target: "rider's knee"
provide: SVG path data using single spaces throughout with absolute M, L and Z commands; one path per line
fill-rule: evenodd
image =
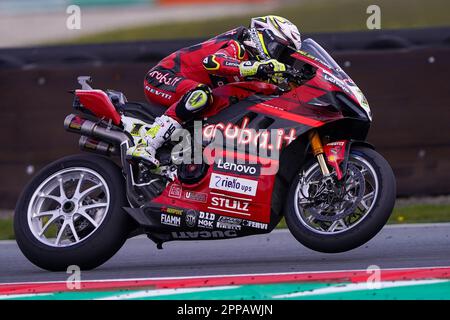
M 183 120 L 184 122 L 192 120 L 195 116 L 195 115 L 211 105 L 213 98 L 211 89 L 207 85 L 201 84 L 196 87 L 190 90 L 185 94 L 177 104 L 175 109 L 177 117 Z

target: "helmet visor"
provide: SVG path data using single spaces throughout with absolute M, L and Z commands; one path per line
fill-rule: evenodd
M 289 42 L 274 35 L 274 33 L 270 30 L 265 30 L 261 33 L 262 37 L 263 47 L 265 48 L 269 57 L 278 60 L 283 54 L 289 46 Z

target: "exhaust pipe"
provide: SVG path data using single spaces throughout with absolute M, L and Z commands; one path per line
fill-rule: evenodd
M 132 206 L 139 206 L 143 204 L 144 198 L 136 192 L 132 177 L 132 169 L 130 164 L 126 160 L 126 152 L 127 148 L 134 145 L 132 138 L 125 133 L 115 129 L 106 128 L 95 122 L 85 119 L 80 116 L 73 114 L 69 114 L 64 121 L 64 127 L 67 131 L 83 135 L 80 139 L 80 145 L 86 146 L 87 141 L 86 139 L 90 138 L 94 141 L 95 149 L 98 150 L 103 151 L 107 150 L 116 152 L 120 154 L 123 172 L 125 179 L 128 200 Z M 112 144 L 113 149 L 109 148 L 111 147 L 108 143 Z M 100 139 L 104 141 L 96 141 Z
M 79 146 L 82 151 L 85 151 L 92 152 L 108 156 L 113 155 L 119 155 L 118 149 L 113 145 L 106 142 L 101 141 L 85 136 L 81 136 L 79 140 Z
M 74 114 L 70 114 L 65 118 L 64 123 L 64 127 L 67 131 L 80 134 L 88 137 L 95 138 L 109 142 L 115 145 L 120 145 L 125 142 L 128 142 L 131 147 L 133 143 L 129 136 L 123 132 L 113 129 L 109 129 L 104 127 L 99 124 L 89 120 L 83 118 L 79 116 Z M 100 149 L 105 149 L 103 147 Z

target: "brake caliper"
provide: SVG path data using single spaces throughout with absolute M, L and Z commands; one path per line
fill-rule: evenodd
M 343 176 L 343 171 L 340 165 L 346 158 L 346 154 L 348 142 L 347 140 L 341 140 L 326 144 L 323 148 L 328 164 L 334 168 L 336 173 L 337 179 L 341 180 Z

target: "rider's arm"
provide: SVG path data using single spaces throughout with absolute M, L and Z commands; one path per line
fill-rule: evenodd
M 208 56 L 204 58 L 203 63 L 204 68 L 210 73 L 219 76 L 240 76 L 240 62 L 248 60 L 248 55 L 245 50 L 243 46 L 238 42 L 234 40 L 230 40 L 227 44 L 215 53 Z
M 243 77 L 255 77 L 264 79 L 268 77 L 268 74 L 275 74 L 278 72 L 286 71 L 286 65 L 280 62 L 275 59 L 269 59 L 271 60 L 259 61 L 244 61 L 240 63 L 239 67 L 240 71 L 240 75 Z
M 248 60 L 248 55 L 242 44 L 234 40 L 230 40 L 227 44 L 215 53 L 204 58 L 203 63 L 204 68 L 210 73 L 219 76 L 237 76 L 243 78 L 248 77 L 267 78 L 267 73 L 270 72 L 285 71 L 286 69 L 285 65 L 274 59 L 264 61 Z

